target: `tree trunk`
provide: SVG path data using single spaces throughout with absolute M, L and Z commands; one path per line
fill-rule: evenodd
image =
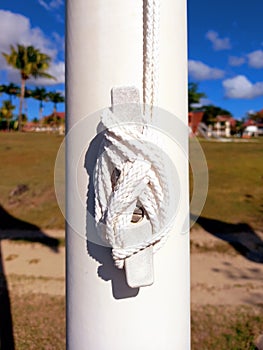
M 21 90 L 20 99 L 19 108 L 18 125 L 18 130 L 21 131 L 22 131 L 22 115 L 23 105 L 25 90 L 25 85 L 26 81 L 22 76 L 21 81 Z

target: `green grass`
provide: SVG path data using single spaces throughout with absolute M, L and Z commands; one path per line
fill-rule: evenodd
M 192 350 L 212 350 L 256 350 L 255 342 L 258 336 L 263 333 L 262 324 L 263 324 L 262 307 L 254 308 L 242 306 L 237 307 L 215 306 L 207 306 L 203 307 L 198 307 L 192 310 Z
M 258 336 L 263 333 L 262 324 L 263 324 L 262 307 L 254 308 L 246 306 L 233 307 L 229 306 L 203 306 L 201 307 L 192 307 L 192 332 L 191 339 L 192 345 L 191 350 L 255 350 L 255 341 Z M 65 349 L 65 305 L 64 298 L 45 295 L 26 294 L 24 295 L 11 297 L 12 303 L 13 326 L 16 349 L 23 350 L 54 350 L 60 350 Z
M 51 296 L 44 294 L 25 294 L 20 296 L 19 295 L 11 296 L 12 304 L 13 330 L 16 349 L 21 350 L 65 350 L 65 304 L 64 297 L 55 296 Z
M 207 160 L 209 175 L 209 190 L 207 198 L 202 214 L 205 217 L 215 219 L 234 224 L 241 222 L 246 223 L 256 229 L 262 229 L 263 219 L 263 138 L 257 142 L 241 143 L 232 143 L 200 141 Z M 195 154 L 192 150 L 192 157 Z
M 55 196 L 53 183 L 54 167 L 57 152 L 62 140 L 62 136 L 51 134 L 0 133 L 0 157 L 2 166 L 0 168 L 0 203 L 8 213 L 20 219 L 31 223 L 43 228 L 64 228 L 64 219 L 58 207 Z M 239 143 L 226 143 L 201 141 L 201 145 L 204 151 L 207 161 L 209 173 L 209 193 L 201 216 L 231 223 L 245 222 L 256 229 L 262 229 L 263 205 L 263 139 L 259 139 L 259 142 Z M 28 184 L 29 190 L 21 195 L 10 198 L 9 193 L 19 184 Z
M 11 215 L 24 221 L 29 222 L 43 228 L 64 228 L 64 219 L 58 207 L 55 196 L 54 187 L 54 166 L 57 152 L 63 138 L 61 136 L 50 134 L 0 133 L 0 157 L 1 161 L 0 174 L 1 181 L 0 184 L 0 205 Z M 10 197 L 10 192 L 20 184 L 24 184 L 28 186 L 29 190 L 21 195 Z

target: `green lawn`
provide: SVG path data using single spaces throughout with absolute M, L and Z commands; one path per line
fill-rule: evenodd
M 63 297 L 57 296 L 51 296 L 44 294 L 25 294 L 21 295 L 16 295 L 12 297 L 12 307 L 15 348 L 18 350 L 62 350 L 66 348 L 65 323 L 65 301 Z
M 263 219 L 263 139 L 259 138 L 258 142 L 250 142 L 246 143 L 240 142 L 212 142 L 201 140 L 201 145 L 205 154 L 207 162 L 209 174 L 209 191 L 205 205 L 201 215 L 206 218 L 219 220 L 225 222 L 234 224 L 241 223 L 245 223 L 249 225 L 254 229 L 262 229 Z M 195 152 L 190 152 L 194 156 Z
M 206 306 L 198 307 L 191 312 L 192 337 L 191 340 L 192 345 L 190 349 L 195 350 L 257 350 L 255 345 L 258 335 L 262 333 L 262 325 L 263 321 L 262 310 L 262 305 L 256 309 L 252 307 L 242 306 L 235 307 L 227 306 L 212 306 L 208 305 Z
M 57 151 L 64 137 L 53 134 L 30 133 L 0 133 L 0 157 L 1 161 L 0 174 L 1 181 L 0 184 L 0 204 L 6 212 L 13 216 L 42 228 L 64 228 L 64 219 L 57 204 L 54 189 L 54 167 Z M 20 195 L 10 196 L 11 191 L 21 184 L 28 185 L 28 190 Z
M 54 190 L 54 165 L 58 149 L 64 137 L 52 134 L 0 133 L 0 157 L 1 161 L 0 174 L 0 204 L 10 215 L 43 228 L 64 228 L 64 219 L 57 205 Z M 239 143 L 210 142 L 201 140 L 201 145 L 204 151 L 207 161 L 209 173 L 209 190 L 202 216 L 207 218 L 235 224 L 242 222 L 251 226 L 255 229 L 261 229 L 263 222 L 263 138 L 257 142 Z M 28 185 L 29 190 L 21 195 L 10 197 L 10 192 L 20 184 Z M 195 155 L 192 149 L 191 156 Z

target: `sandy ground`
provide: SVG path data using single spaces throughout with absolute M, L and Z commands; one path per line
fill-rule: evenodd
M 237 305 L 241 304 L 254 305 L 259 303 L 263 304 L 263 263 L 253 262 L 230 247 L 228 243 L 223 241 L 200 229 L 191 231 L 192 254 L 191 255 L 191 301 L 193 306 L 198 305 L 209 304 L 218 305 L 222 304 L 229 305 Z M 21 241 L 12 241 L 5 239 L 1 241 L 3 269 L 7 279 L 9 290 L 13 293 L 47 293 L 51 295 L 65 295 L 65 246 L 60 246 L 57 252 L 40 243 L 25 243 Z M 50 230 L 44 233 L 51 237 L 60 238 L 64 238 L 64 231 Z M 256 233 L 261 237 L 261 235 L 263 240 L 263 233 Z
M 14 241 L 5 239 L 1 241 L 3 269 L 8 283 L 8 287 L 11 292 L 20 294 L 25 293 L 46 293 L 52 295 L 65 295 L 65 247 L 61 246 L 56 250 L 40 243 L 32 242 Z M 48 237 L 61 238 L 65 237 L 64 231 L 54 230 L 48 230 L 44 232 Z
M 248 252 L 246 257 L 236 251 L 230 244 L 214 236 L 203 230 L 192 230 L 191 235 L 192 248 L 191 261 L 191 288 L 192 304 L 233 305 L 245 304 L 250 305 L 263 304 L 263 262 L 256 262 L 249 260 L 252 254 Z M 263 232 L 256 232 L 257 236 L 263 239 Z M 247 246 L 251 245 L 248 234 L 245 235 L 248 242 Z M 260 245 L 260 256 L 263 257 L 262 247 Z

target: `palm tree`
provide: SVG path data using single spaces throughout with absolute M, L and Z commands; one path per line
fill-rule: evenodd
M 39 78 L 37 77 L 55 78 L 46 72 L 50 65 L 51 58 L 47 55 L 43 53 L 38 49 L 32 46 L 25 46 L 18 44 L 16 48 L 11 45 L 10 47 L 11 53 L 2 53 L 7 63 L 15 69 L 20 70 L 21 82 L 21 89 L 19 111 L 19 131 L 21 131 L 22 125 L 22 113 L 23 101 L 25 93 L 25 88 L 26 82 L 30 77 Z
M 32 93 L 32 97 L 40 102 L 39 105 L 39 120 L 43 119 L 42 118 L 43 110 L 43 102 L 48 100 L 48 94 L 45 88 L 38 88 L 38 87 L 33 90 Z
M 206 96 L 206 94 L 198 91 L 198 85 L 197 83 L 189 82 L 188 85 L 188 111 L 191 111 L 195 108 L 192 107 L 193 104 L 199 103 L 201 98 L 205 98 Z
M 60 123 L 62 121 L 58 119 L 57 112 L 57 104 L 59 103 L 63 103 L 65 100 L 64 96 L 59 92 L 49 92 L 48 95 L 49 101 L 53 102 L 53 113 L 52 115 L 54 124 L 56 125 Z
M 10 122 L 13 116 L 13 112 L 12 112 L 15 108 L 15 106 L 9 101 L 11 100 L 4 100 L 0 111 L 1 115 L 7 122 L 7 128 L 9 132 L 10 126 Z
M 57 115 L 56 114 L 57 110 L 57 104 L 59 103 L 63 103 L 65 100 L 64 96 L 59 92 L 49 92 L 48 95 L 49 100 L 52 102 L 53 102 L 53 114 Z
M 15 97 L 19 96 L 20 92 L 20 90 L 19 86 L 18 86 L 13 83 L 9 83 L 8 85 L 2 85 L 3 89 L 3 92 L 8 95 L 9 95 L 10 102 L 12 103 L 12 97 L 15 96 Z

